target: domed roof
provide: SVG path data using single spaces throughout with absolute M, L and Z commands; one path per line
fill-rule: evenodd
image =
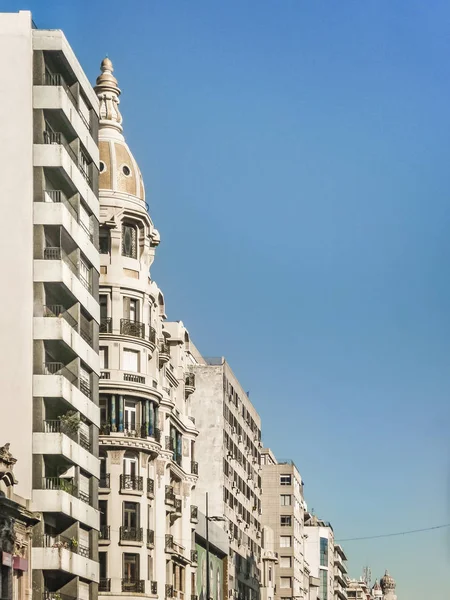
M 396 586 L 395 580 L 393 578 L 386 569 L 385 574 L 381 579 L 380 582 L 382 591 L 384 593 L 389 590 L 395 590 Z
M 100 102 L 99 109 L 100 118 L 99 125 L 99 141 L 100 163 L 99 186 L 100 191 L 107 190 L 133 195 L 141 200 L 145 201 L 145 192 L 141 172 L 123 136 L 122 119 L 119 109 L 121 91 L 118 86 L 117 80 L 113 75 L 113 66 L 110 58 L 105 58 L 101 64 L 101 73 L 97 78 L 95 90 Z

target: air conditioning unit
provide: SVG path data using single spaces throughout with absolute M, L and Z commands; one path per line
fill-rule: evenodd
M 242 443 L 243 441 L 242 435 L 239 435 L 238 438 L 238 443 Z
M 233 482 L 232 485 L 232 489 L 237 489 L 237 486 L 235 482 Z
M 231 427 L 231 431 L 233 435 L 234 433 L 235 435 L 236 431 L 235 427 Z
M 238 514 L 237 517 L 237 522 L 240 523 L 242 522 L 242 518 L 240 514 Z

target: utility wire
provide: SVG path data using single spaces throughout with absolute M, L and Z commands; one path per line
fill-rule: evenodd
M 384 534 L 370 536 L 366 536 L 350 538 L 335 540 L 339 543 L 344 542 L 363 540 L 367 540 L 381 538 L 391 537 L 411 534 L 423 532 L 445 528 L 450 527 L 450 523 L 440 525 L 421 529 L 411 530 L 400 532 Z

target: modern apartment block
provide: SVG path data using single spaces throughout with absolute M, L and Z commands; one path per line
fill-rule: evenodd
M 260 471 L 261 419 L 225 359 L 204 359 L 192 348 L 197 363 L 193 367 L 196 388 L 191 400 L 191 410 L 200 433 L 197 445 L 197 459 L 199 463 L 199 478 L 196 490 L 196 497 L 200 510 L 204 509 L 205 493 L 209 492 L 209 515 L 225 517 L 230 543 L 230 552 L 228 570 L 228 582 L 229 596 L 245 600 L 259 599 L 261 551 L 261 476 Z
M 87 78 L 62 32 L 35 29 L 29 11 L 13 14 L 0 14 L 0 49 L 2 134 L 0 196 L 4 228 L 1 240 L 0 267 L 3 285 L 0 306 L 3 356 L 0 365 L 0 377 L 4 401 L 0 421 L 0 440 L 11 443 L 11 450 L 18 460 L 16 493 L 26 500 L 31 500 L 31 509 L 41 514 L 41 520 L 34 529 L 32 555 L 33 567 L 32 581 L 33 597 L 53 599 L 63 597 L 96 600 L 99 574 L 97 555 L 98 514 L 97 497 L 99 462 L 97 456 L 99 415 L 98 400 L 99 357 L 97 344 L 100 313 L 98 301 L 99 262 L 98 245 L 98 147 L 97 142 L 98 100 Z
M 119 103 L 120 92 L 110 59 L 104 59 L 95 89 L 100 105 L 99 145 L 100 149 L 100 348 L 101 368 L 100 391 L 101 429 L 99 452 L 101 462 L 100 489 L 101 531 L 99 552 L 100 568 L 100 595 L 106 597 L 141 595 L 182 600 L 195 595 L 195 575 L 197 563 L 194 534 L 198 508 L 191 503 L 193 489 L 197 481 L 198 467 L 195 457 L 195 441 L 198 433 L 190 413 L 190 397 L 195 388 L 195 379 L 190 369 L 195 360 L 191 354 L 189 335 L 182 323 L 165 322 L 165 308 L 163 295 L 149 273 L 160 238 L 149 215 L 141 172 L 124 138 Z
M 310 513 L 305 513 L 305 530 L 306 534 L 305 555 L 310 567 L 311 575 L 319 579 L 319 600 L 347 600 L 347 571 L 345 563 L 347 559 L 343 549 L 339 544 L 335 543 L 334 536 L 334 532 L 331 524 L 320 519 L 316 516 Z
M 305 504 L 303 496 L 303 484 L 300 473 L 293 462 L 289 460 L 277 461 L 270 449 L 264 449 L 261 454 L 262 474 L 262 522 L 273 530 L 275 538 L 275 550 L 278 554 L 278 562 L 275 599 L 279 600 L 304 599 L 308 600 L 309 581 L 305 583 L 304 534 L 304 518 Z

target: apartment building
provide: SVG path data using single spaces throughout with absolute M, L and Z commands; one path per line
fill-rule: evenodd
M 195 497 L 200 509 L 204 510 L 205 494 L 209 491 L 209 511 L 212 515 L 226 518 L 224 526 L 228 532 L 230 545 L 228 567 L 228 584 L 229 596 L 245 600 L 259 599 L 261 551 L 261 469 L 260 464 L 261 432 L 261 420 L 249 398 L 224 358 L 204 359 L 192 345 L 191 349 L 197 362 L 191 367 L 195 377 L 195 390 L 191 399 L 191 410 L 200 433 L 197 445 L 197 459 L 199 463 L 199 476 Z
M 341 545 L 336 543 L 335 542 L 334 549 L 334 596 L 335 600 L 347 600 L 347 566 L 346 568 L 347 557 Z
M 260 592 L 261 600 L 274 600 L 276 587 L 277 575 L 277 568 L 279 563 L 278 554 L 275 550 L 275 538 L 273 530 L 270 527 L 262 525 L 262 549 L 261 572 L 261 585 Z
M 195 360 L 191 354 L 189 335 L 182 322 L 166 322 L 164 296 L 149 274 L 160 238 L 148 212 L 142 176 L 137 163 L 124 139 L 119 100 L 120 92 L 110 59 L 105 58 L 95 89 L 99 102 L 100 118 L 99 129 L 100 165 L 99 189 L 100 201 L 100 410 L 101 414 L 100 457 L 100 505 L 101 515 L 99 549 L 100 573 L 100 595 L 107 597 L 142 595 L 181 600 L 195 594 L 196 557 L 194 531 L 198 516 L 197 508 L 192 502 L 192 491 L 197 481 L 198 465 L 195 461 L 195 441 L 198 433 L 190 411 L 190 397 L 195 389 L 195 381 L 190 369 Z
M 279 600 L 304 599 L 308 599 L 309 581 L 305 584 L 304 533 L 304 518 L 305 504 L 303 496 L 303 483 L 299 472 L 292 460 L 277 460 L 270 449 L 263 449 L 261 453 L 262 475 L 262 522 L 273 530 L 275 538 L 275 550 L 279 555 L 278 563 L 275 598 Z
M 98 301 L 99 262 L 98 247 L 98 147 L 97 143 L 98 99 L 63 33 L 36 29 L 28 11 L 0 15 L 0 67 L 2 75 L 1 115 L 2 129 L 0 200 L 5 225 L 1 241 L 0 266 L 3 284 L 0 307 L 3 354 L 0 367 L 4 403 L 0 427 L 0 438 L 11 445 L 17 460 L 16 493 L 30 503 L 31 509 L 41 514 L 41 519 L 34 529 L 32 555 L 33 566 L 32 579 L 33 597 L 53 599 L 64 596 L 86 600 L 96 600 L 99 574 L 97 552 L 99 517 L 97 502 L 99 467 L 97 444 L 99 419 L 98 396 L 99 359 L 97 343 L 100 312 Z

